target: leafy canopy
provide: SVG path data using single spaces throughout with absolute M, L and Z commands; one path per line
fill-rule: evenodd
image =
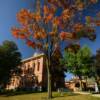
M 61 64 L 64 64 L 67 68 L 68 71 L 75 74 L 76 75 L 85 75 L 89 73 L 89 71 L 91 64 L 91 60 L 92 54 L 90 48 L 87 46 L 85 46 L 81 48 L 77 51 L 77 53 L 70 51 L 68 51 L 68 50 L 64 52 L 64 56 L 62 60 L 61 58 Z
M 35 49 L 39 49 L 43 51 L 51 50 L 49 51 L 52 52 L 59 43 L 65 41 L 65 40 L 70 41 L 77 41 L 81 39 L 79 38 L 85 37 L 83 38 L 88 38 L 91 40 L 95 40 L 96 36 L 95 31 L 95 27 L 93 26 L 99 26 L 100 24 L 100 13 L 98 13 L 95 19 L 91 16 L 85 16 L 83 15 L 84 11 L 84 9 L 92 9 L 91 7 L 89 8 L 90 5 L 94 5 L 98 3 L 98 1 L 96 0 L 56 0 L 44 0 L 44 2 L 39 1 L 41 0 L 36 0 L 36 6 L 33 7 L 34 11 L 33 11 L 26 9 L 21 9 L 17 14 L 17 19 L 20 25 L 19 26 L 21 27 L 13 27 L 11 30 L 12 34 L 15 38 L 19 38 L 25 41 L 26 44 L 31 47 Z M 65 6 L 66 5 L 68 6 Z
M 18 50 L 17 45 L 12 41 L 5 40 L 1 46 L 0 44 L 0 83 L 4 83 L 3 84 L 7 83 L 10 77 L 11 73 L 11 71 L 15 70 L 18 66 L 20 64 L 21 58 L 21 54 Z

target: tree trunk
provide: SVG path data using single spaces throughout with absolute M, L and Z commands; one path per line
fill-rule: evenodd
M 82 81 L 80 79 L 80 91 L 82 91 Z
M 51 84 L 51 79 L 50 66 L 50 62 L 47 58 L 46 63 L 47 68 L 48 80 L 48 99 L 51 99 L 52 97 L 52 90 L 51 87 L 52 89 Z
M 88 83 L 88 79 L 87 81 L 88 77 L 86 76 L 85 78 L 86 82 L 86 86 L 85 91 L 87 91 Z
M 80 86 L 80 91 L 82 91 L 82 80 L 81 76 L 79 76 L 79 80 Z

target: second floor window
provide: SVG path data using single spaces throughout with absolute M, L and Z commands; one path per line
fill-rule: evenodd
M 33 63 L 33 69 L 32 67 L 33 71 L 34 73 L 35 67 L 35 63 Z
M 38 72 L 40 69 L 40 62 L 38 62 L 37 67 Z
M 30 73 L 30 65 L 28 63 L 28 68 L 27 72 Z

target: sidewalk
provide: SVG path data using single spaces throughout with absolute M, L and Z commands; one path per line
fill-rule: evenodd
M 92 93 L 86 92 L 75 92 L 73 93 L 79 94 L 90 95 Z
M 100 98 L 100 94 L 94 94 L 91 96 L 98 97 Z
M 73 93 L 85 95 L 90 95 L 95 97 L 99 97 L 100 99 L 100 94 L 94 94 L 87 92 L 75 92 Z

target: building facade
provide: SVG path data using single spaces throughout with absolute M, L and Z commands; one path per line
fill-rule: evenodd
M 46 87 L 47 85 L 47 75 L 46 68 L 45 59 L 45 55 L 43 54 L 39 54 L 35 55 L 32 57 L 22 60 L 22 62 L 20 66 L 18 66 L 18 69 L 21 70 L 17 73 L 13 73 L 10 81 L 9 84 L 8 83 L 6 89 L 10 90 L 13 89 L 20 88 L 29 89 L 33 89 L 39 87 L 37 88 L 42 88 L 44 89 L 48 87 Z

